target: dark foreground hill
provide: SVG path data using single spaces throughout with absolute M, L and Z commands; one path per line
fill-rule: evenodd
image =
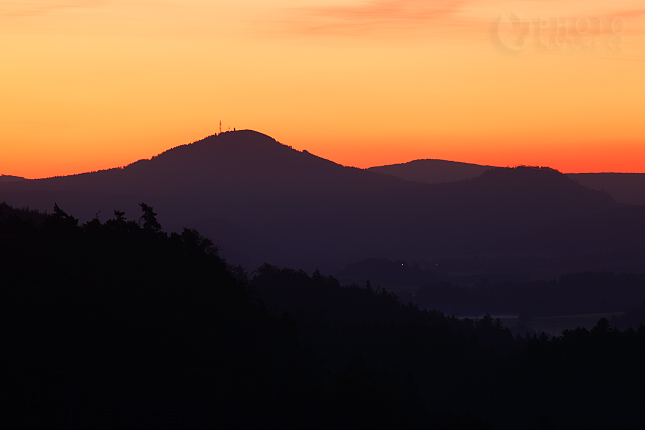
M 320 267 L 332 272 L 349 262 L 371 257 L 408 260 L 450 255 L 537 253 L 570 253 L 569 247 L 559 247 L 558 240 L 537 246 L 524 240 L 530 233 L 567 220 L 614 210 L 619 206 L 607 193 L 587 188 L 554 170 L 524 167 L 491 169 L 473 179 L 441 184 L 422 184 L 358 169 L 345 167 L 307 153 L 294 150 L 264 135 L 251 131 L 240 131 L 212 136 L 201 141 L 175 148 L 149 160 L 143 160 L 123 168 L 66 177 L 0 184 L 0 198 L 15 206 L 49 210 L 56 203 L 67 211 L 77 213 L 83 221 L 109 218 L 114 209 L 125 211 L 127 218 L 138 212 L 137 202 L 148 201 L 159 209 L 161 222 L 172 231 L 187 225 L 194 226 L 223 247 L 227 257 L 254 267 L 264 262 L 313 269 Z
M 332 277 L 263 264 L 249 280 L 243 271 L 222 261 L 213 245 L 193 229 L 171 234 L 164 233 L 151 206 L 141 203 L 142 223 L 124 220 L 122 212 L 106 223 L 95 220 L 83 224 L 57 207 L 49 217 L 2 206 L 0 216 L 0 323 L 4 352 L 1 374 L 6 397 L 3 418 L 17 428 L 145 428 L 392 429 L 499 429 L 538 428 L 633 429 L 642 428 L 643 383 L 645 379 L 645 328 L 616 331 L 602 318 L 592 330 L 576 329 L 551 340 L 547 334 L 511 337 L 510 331 L 488 315 L 474 320 L 460 320 L 400 303 L 393 294 L 367 285 L 343 287 Z

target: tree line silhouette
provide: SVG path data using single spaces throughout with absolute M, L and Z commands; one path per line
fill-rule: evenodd
M 425 309 L 436 309 L 459 316 L 490 313 L 500 315 L 517 315 L 525 311 L 534 316 L 577 315 L 595 313 L 622 312 L 645 300 L 645 273 L 583 272 L 569 273 L 546 280 L 529 280 L 530 267 L 549 261 L 554 264 L 554 257 L 518 257 L 510 258 L 501 256 L 486 258 L 445 258 L 408 265 L 407 261 L 393 261 L 383 258 L 370 258 L 347 265 L 335 275 L 345 286 L 360 279 L 369 279 L 375 284 L 390 289 L 398 289 L 397 294 L 400 300 L 406 302 L 410 301 Z M 635 328 L 645 321 L 645 315 L 638 317 L 635 313 L 629 324 Z M 511 272 L 510 267 L 515 268 L 515 273 Z M 623 324 L 621 328 L 628 328 Z
M 643 422 L 642 412 L 645 347 L 645 327 L 617 331 L 603 318 L 592 331 L 577 328 L 551 340 L 547 334 L 512 337 L 509 330 L 488 314 L 476 321 L 458 319 L 434 310 L 422 310 L 371 284 L 343 286 L 333 277 L 265 264 L 250 274 L 220 258 L 213 243 L 192 229 L 170 234 L 163 231 L 152 207 L 142 203 L 140 219 L 128 219 L 124 212 L 114 211 L 114 218 L 101 222 L 98 218 L 83 224 L 57 206 L 49 216 L 0 206 L 0 264 L 2 300 L 2 330 L 7 362 L 4 367 L 5 389 L 10 393 L 7 416 L 24 428 L 373 428 L 476 429 L 491 428 L 639 428 Z

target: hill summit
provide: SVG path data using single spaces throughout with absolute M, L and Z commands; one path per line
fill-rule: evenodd
M 124 167 L 76 175 L 35 180 L 12 184 L 10 190 L 21 191 L 30 190 L 117 193 L 141 193 L 159 195 L 268 194 L 370 191 L 405 187 L 410 185 L 407 181 L 394 177 L 343 166 L 305 151 L 298 151 L 264 134 L 250 130 L 242 130 L 214 135 L 193 143 L 175 147 L 149 159 L 140 160 Z
M 402 178 L 345 166 L 287 146 L 264 134 L 249 130 L 223 133 L 171 149 L 149 159 L 137 161 L 125 167 L 71 176 L 0 184 L 0 199 L 14 206 L 50 210 L 55 204 L 85 221 L 95 218 L 111 217 L 115 209 L 136 216 L 139 202 L 145 202 L 154 207 L 164 228 L 178 231 L 185 226 L 194 227 L 226 250 L 226 256 L 237 255 L 252 268 L 266 261 L 275 264 L 307 268 L 326 267 L 333 270 L 348 262 L 371 258 L 411 261 L 445 255 L 514 254 L 527 249 L 532 233 L 569 220 L 613 210 L 619 206 L 608 194 L 587 188 L 554 169 L 525 167 L 488 169 L 476 177 L 459 181 L 431 184 L 409 181 Z M 570 252 L 555 241 L 529 252 L 559 254 Z M 576 244 L 579 238 L 573 237 L 566 242 Z
M 406 180 L 433 184 L 457 181 L 476 177 L 495 167 L 489 166 L 434 159 L 422 159 L 411 161 L 406 163 L 372 167 L 367 170 L 374 172 L 399 177 Z

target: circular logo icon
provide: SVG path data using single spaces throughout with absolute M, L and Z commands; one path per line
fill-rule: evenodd
M 525 49 L 534 40 L 535 32 L 533 24 L 530 20 L 522 18 L 515 14 L 506 14 L 499 17 L 497 28 L 497 34 L 499 42 L 506 48 L 515 51 L 520 51 Z

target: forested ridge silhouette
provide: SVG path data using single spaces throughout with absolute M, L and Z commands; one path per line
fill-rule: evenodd
M 496 167 L 442 160 L 428 159 L 410 161 L 406 163 L 371 167 L 368 170 L 401 178 L 406 180 L 432 184 L 458 181 L 476 177 Z
M 10 175 L 6 175 L 2 174 L 4 175 L 0 175 L 0 183 L 11 182 L 22 181 L 26 179 L 24 178 Z
M 2 329 L 7 362 L 3 368 L 6 391 L 10 394 L 5 417 L 25 428 L 371 428 L 476 429 L 487 428 L 641 428 L 645 353 L 645 327 L 617 331 L 604 318 L 591 330 L 577 329 L 550 340 L 547 334 L 512 337 L 500 321 L 485 315 L 476 321 L 462 320 L 400 302 L 395 295 L 369 284 L 342 287 L 334 277 L 264 264 L 250 275 L 220 258 L 214 244 L 190 228 L 173 234 L 165 233 L 151 205 L 140 203 L 140 217 L 114 210 L 114 217 L 101 222 L 102 213 L 83 224 L 56 205 L 51 215 L 0 207 L 0 254 Z
M 618 202 L 635 205 L 645 205 L 645 173 L 580 173 L 578 174 L 569 174 L 568 176 L 585 186 L 593 189 L 604 190 L 612 195 Z
M 265 261 L 280 266 L 301 267 L 311 272 L 317 267 L 328 273 L 334 273 L 348 263 L 368 258 L 414 261 L 453 256 L 458 257 L 525 254 L 555 257 L 633 249 L 643 251 L 641 207 L 623 207 L 605 192 L 590 189 L 553 169 L 529 167 L 489 169 L 479 176 L 456 182 L 427 184 L 341 165 L 280 143 L 265 135 L 248 129 L 211 136 L 191 144 L 178 146 L 148 160 L 142 160 L 121 168 L 70 176 L 0 184 L 0 198 L 13 206 L 49 210 L 56 202 L 84 222 L 92 220 L 100 209 L 118 208 L 131 214 L 139 211 L 136 202 L 146 201 L 159 211 L 159 220 L 170 231 L 181 232 L 184 226 L 196 228 L 206 237 L 218 240 L 223 256 L 248 268 L 257 267 Z M 624 270 L 614 264 L 601 270 Z
M 426 159 L 420 159 L 405 163 L 371 167 L 367 169 L 377 173 L 381 173 L 407 180 L 431 184 L 458 181 L 479 176 L 488 170 L 496 168 L 495 166 L 481 165 L 444 160 Z M 607 192 L 618 202 L 633 205 L 645 205 L 645 173 L 613 173 L 567 173 L 568 177 L 586 187 Z
M 645 323 L 645 301 L 644 299 L 640 306 L 630 308 L 624 313 L 618 317 L 614 316 L 611 320 L 611 325 L 620 329 L 626 329 L 632 327 L 637 327 Z
M 645 299 L 645 276 L 643 272 L 615 272 L 598 270 L 597 261 L 611 261 L 612 255 L 590 255 L 583 258 L 561 259 L 516 256 L 515 258 L 446 258 L 410 264 L 405 261 L 393 261 L 383 258 L 378 259 L 372 258 L 347 265 L 335 275 L 344 286 L 369 278 L 376 285 L 396 293 L 402 301 L 414 303 L 423 309 L 436 309 L 459 316 L 491 313 L 497 315 L 518 315 L 524 311 L 538 317 L 623 312 Z M 633 251 L 627 251 L 613 256 L 616 261 L 628 260 Z M 580 272 L 567 271 L 573 267 L 581 267 Z M 639 261 L 640 253 L 631 257 Z M 633 327 L 645 322 L 644 317 Z

